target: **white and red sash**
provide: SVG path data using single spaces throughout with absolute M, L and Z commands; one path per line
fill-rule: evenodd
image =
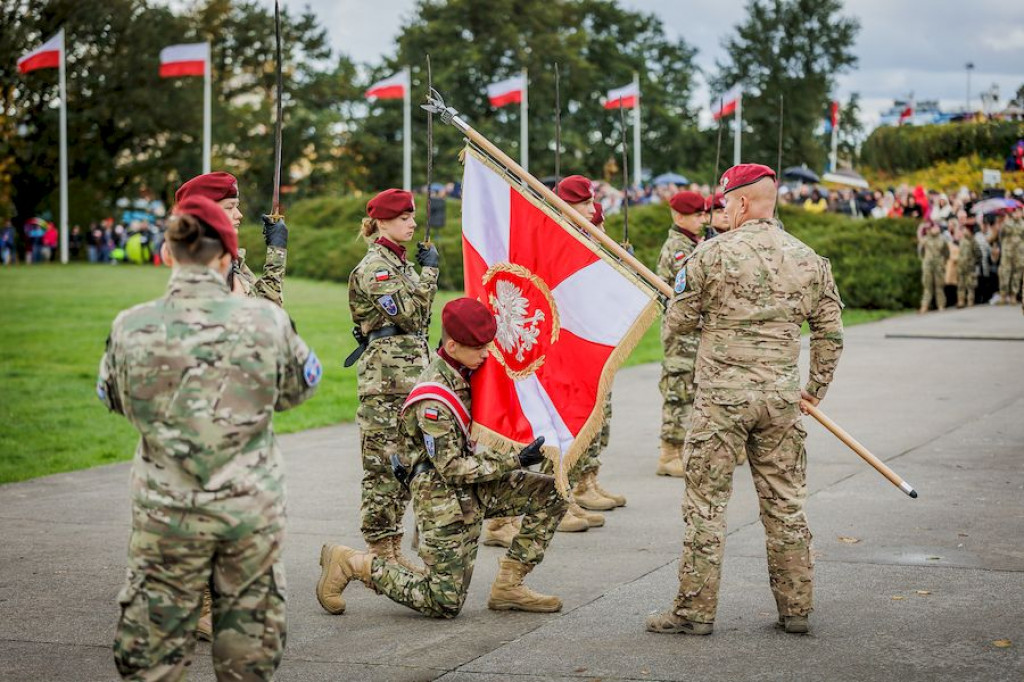
M 414 404 L 426 400 L 436 401 L 447 407 L 463 432 L 468 443 L 470 439 L 470 429 L 472 422 L 469 410 L 465 406 L 456 393 L 447 386 L 436 382 L 424 382 L 415 386 L 403 404 L 401 411 L 403 413 Z

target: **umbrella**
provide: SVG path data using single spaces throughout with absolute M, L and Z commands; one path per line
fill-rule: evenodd
M 975 204 L 972 210 L 976 213 L 989 214 L 1012 211 L 1022 206 L 1022 203 L 1014 199 L 1010 199 L 998 197 L 984 200 Z
M 690 185 L 690 180 L 684 176 L 676 173 L 669 172 L 657 176 L 652 180 L 652 184 L 656 186 L 662 185 L 673 184 L 679 186 Z
M 805 166 L 797 166 L 786 168 L 782 174 L 783 178 L 794 180 L 798 180 L 807 183 L 815 184 L 820 182 L 819 176 Z
M 863 189 L 869 189 L 869 183 L 860 175 L 852 170 L 846 169 L 842 169 L 831 173 L 826 173 L 821 178 L 826 182 L 845 185 Z

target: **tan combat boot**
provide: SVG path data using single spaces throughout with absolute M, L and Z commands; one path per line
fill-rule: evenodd
M 320 555 L 321 575 L 316 587 L 317 600 L 327 612 L 335 615 L 344 613 L 346 606 L 342 593 L 348 584 L 353 578 L 361 581 L 369 587 L 373 555 L 341 545 L 324 544 Z
M 598 480 L 598 471 L 595 471 L 590 474 L 588 474 L 589 480 L 588 484 L 591 490 L 596 491 L 598 494 L 615 502 L 616 507 L 622 507 L 626 506 L 626 496 L 612 493 L 603 488 L 603 487 Z
M 212 641 L 213 637 L 212 608 L 212 595 L 209 586 L 204 587 L 201 605 L 201 612 L 196 631 L 196 639 L 203 641 Z
M 500 570 L 492 586 L 487 607 L 492 610 L 515 610 L 548 613 L 560 611 L 562 607 L 562 600 L 555 596 L 539 594 L 523 584 L 523 580 L 533 567 L 503 556 L 499 562 Z
M 645 625 L 647 631 L 656 633 L 667 634 L 710 635 L 713 631 L 713 623 L 702 623 L 690 621 L 675 613 L 674 609 L 661 613 L 652 614 L 647 617 Z
M 510 547 L 513 539 L 518 534 L 520 527 L 520 519 L 517 517 L 503 517 L 499 518 L 489 519 L 485 524 L 482 543 L 487 546 Z
M 567 514 L 571 513 L 575 516 L 584 519 L 590 528 L 603 527 L 605 524 L 605 518 L 602 514 L 585 510 L 576 503 L 570 503 L 570 510 Z
M 577 504 L 571 504 L 556 529 L 558 532 L 583 532 L 589 529 L 590 525 L 586 518 L 582 516 L 583 510 L 579 508 Z M 581 513 L 576 513 L 573 509 L 579 509 Z
M 590 478 L 592 474 L 587 474 L 582 477 L 573 490 L 573 497 L 578 505 L 586 509 L 596 511 L 608 511 L 613 509 L 617 506 L 614 500 L 601 495 L 589 485 Z
M 661 441 L 661 451 L 656 474 L 660 476 L 668 476 L 680 478 L 685 477 L 685 472 L 682 460 L 682 446 L 666 441 Z

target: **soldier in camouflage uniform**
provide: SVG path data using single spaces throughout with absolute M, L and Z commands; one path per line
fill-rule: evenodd
M 800 399 L 815 405 L 824 396 L 832 379 L 842 348 L 841 301 L 827 260 L 781 229 L 773 216 L 776 197 L 775 172 L 755 163 L 730 168 L 721 179 L 731 230 L 700 245 L 686 261 L 675 282 L 676 295 L 667 312 L 669 330 L 680 335 L 701 327 L 693 420 L 684 447 L 685 480 L 684 515 L 686 524 L 678 593 L 671 610 L 648 617 L 647 630 L 662 633 L 711 634 L 715 618 L 725 538 L 726 509 L 732 491 L 732 475 L 739 456 L 746 451 L 758 496 L 766 535 L 770 583 L 777 605 L 780 625 L 789 633 L 808 632 L 807 616 L 812 610 L 813 564 L 810 533 L 803 509 L 806 493 L 805 433 L 800 420 Z M 806 319 L 810 327 L 810 378 L 801 391 L 798 365 L 801 325 Z
M 978 282 L 977 270 L 981 259 L 981 250 L 969 227 L 960 225 L 958 219 L 950 219 L 949 226 L 950 231 L 957 230 L 959 251 L 957 262 L 957 307 L 961 308 L 973 306 L 975 301 L 975 293 Z
M 1000 260 L 998 269 L 1000 292 L 1000 303 L 1005 304 L 1014 304 L 1021 293 L 1022 283 L 1024 276 L 1024 222 L 1022 209 L 1016 209 L 1012 214 L 1006 217 L 1000 230 Z
M 285 585 L 281 553 L 285 520 L 282 460 L 272 430 L 272 413 L 296 406 L 313 394 L 322 372 L 316 356 L 296 333 L 285 311 L 264 301 L 232 296 L 225 280 L 237 251 L 237 235 L 221 208 L 204 197 L 190 197 L 179 203 L 167 231 L 163 252 L 174 268 L 165 297 L 121 313 L 115 320 L 100 367 L 97 394 L 109 409 L 127 417 L 141 435 L 132 470 L 133 519 L 127 580 L 118 597 L 122 611 L 113 648 L 120 675 L 131 680 L 180 680 L 191 662 L 204 587 L 212 583 L 214 622 L 213 658 L 218 679 L 271 680 L 285 644 Z
M 322 573 L 316 589 L 318 601 L 328 613 L 342 613 L 346 607 L 341 593 L 353 578 L 398 603 L 431 617 L 455 618 L 463 607 L 474 566 L 483 519 L 522 516 L 521 526 L 505 556 L 500 559 L 500 571 L 492 587 L 488 604 L 489 609 L 552 612 L 562 609 L 560 598 L 539 594 L 522 584 L 525 576 L 540 563 L 566 508 L 552 477 L 524 469 L 541 461 L 542 438 L 520 452 L 500 452 L 468 441 L 471 409 L 470 374 L 485 362 L 497 327 L 494 316 L 481 302 L 464 297 L 448 303 L 442 312 L 443 344 L 404 404 L 402 425 L 413 464 L 409 478 L 420 541 L 419 553 L 427 568 L 426 575 L 411 571 L 397 562 L 339 545 L 324 545 L 321 554 Z
M 694 389 L 694 371 L 699 335 L 696 331 L 683 335 L 670 334 L 666 323 L 667 318 L 663 318 L 661 337 L 663 348 L 663 360 L 659 388 L 663 397 L 660 457 L 656 474 L 683 478 L 682 449 L 691 418 Z M 698 192 L 682 191 L 672 196 L 669 201 L 673 223 L 659 257 L 656 274 L 669 285 L 673 285 L 677 274 L 683 263 L 701 241 L 707 202 Z
M 940 227 L 932 222 L 928 227 L 925 236 L 921 238 L 918 249 L 922 262 L 922 279 L 923 295 L 919 313 L 927 313 L 934 297 L 938 310 L 944 310 L 946 303 L 944 290 L 946 262 L 950 256 L 950 251 L 948 243 L 940 234 Z
M 283 281 L 286 265 L 288 232 L 283 217 L 272 220 L 270 216 L 263 215 L 263 231 L 267 249 L 263 276 L 258 279 L 245 263 L 245 249 L 239 248 L 237 257 L 233 262 L 228 281 L 233 294 L 264 299 L 283 307 Z M 243 217 L 239 207 L 240 203 L 237 179 L 227 172 L 212 172 L 195 177 L 183 184 L 175 194 L 175 200 L 179 203 L 191 197 L 201 196 L 209 199 L 220 205 L 237 233 Z M 204 592 L 202 612 L 197 631 L 198 638 L 208 641 L 212 639 L 212 596 L 208 587 Z
M 405 246 L 413 237 L 415 228 L 413 195 L 409 192 L 391 189 L 377 195 L 367 205 L 368 217 L 363 219 L 362 236 L 369 244 L 368 252 L 352 272 L 349 279 L 349 306 L 362 353 L 358 358 L 358 412 L 363 470 L 361 514 L 361 532 L 371 552 L 400 561 L 410 569 L 414 568 L 401 553 L 402 523 L 410 493 L 394 478 L 389 459 L 391 453 L 397 454 L 407 466 L 408 460 L 398 425 L 398 415 L 403 401 L 428 363 L 427 336 L 432 302 L 437 289 L 439 259 L 436 247 L 420 245 L 415 259 L 423 267 L 420 275 L 407 259 Z

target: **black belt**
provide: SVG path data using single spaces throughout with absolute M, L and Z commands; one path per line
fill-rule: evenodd
M 352 331 L 358 342 L 358 344 L 354 351 L 344 360 L 344 367 L 349 367 L 357 362 L 359 358 L 365 351 L 369 344 L 375 340 L 408 333 L 399 327 L 395 326 L 387 326 L 371 331 L 365 337 L 357 327 Z

